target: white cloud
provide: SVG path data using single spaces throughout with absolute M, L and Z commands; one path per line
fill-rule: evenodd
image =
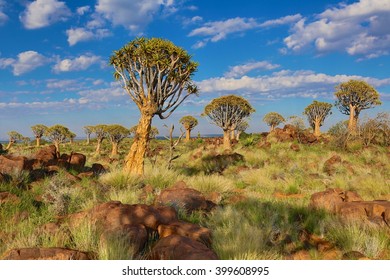
M 376 87 L 390 85 L 390 78 L 384 79 L 379 79 L 354 75 L 329 75 L 322 73 L 316 73 L 312 71 L 294 71 L 282 70 L 271 75 L 267 75 L 255 77 L 244 76 L 239 78 L 232 78 L 220 77 L 203 80 L 197 83 L 202 93 L 234 93 L 247 94 L 251 96 L 261 95 L 259 96 L 286 97 L 298 96 L 303 97 L 317 97 L 320 95 L 329 98 L 333 98 L 334 86 L 342 82 L 345 82 L 351 79 L 359 79 L 364 80 Z
M 336 8 L 327 9 L 322 13 L 316 16 L 314 21 L 309 22 L 307 19 L 302 19 L 295 24 L 291 31 L 291 35 L 284 39 L 287 48 L 293 51 L 300 51 L 309 47 L 313 47 L 319 52 L 340 51 L 344 51 L 351 55 L 355 55 L 367 58 L 372 58 L 387 54 L 390 47 L 390 1 L 376 0 L 361 0 L 349 5 L 343 4 Z
M 83 6 L 78 8 L 77 7 L 77 11 L 76 9 L 78 15 L 83 15 L 88 12 L 90 11 L 90 6 Z
M 17 59 L 11 58 L 6 58 L 0 59 L 0 68 L 3 69 L 8 67 L 12 67 L 13 69 L 13 75 L 18 76 L 31 71 L 39 67 L 44 65 L 50 61 L 50 59 L 49 59 L 35 51 L 27 51 L 19 54 L 18 53 Z
M 48 26 L 59 21 L 65 21 L 71 14 L 71 12 L 64 2 L 61 2 L 57 0 L 37 0 L 28 4 L 25 11 L 21 14 L 20 19 L 24 25 L 28 29 L 36 29 Z
M 200 36 L 209 38 L 211 42 L 216 42 L 221 40 L 225 38 L 230 34 L 234 33 L 247 31 L 258 27 L 258 24 L 254 18 L 243 18 L 238 17 L 230 19 L 223 21 L 219 21 L 209 22 L 205 23 L 202 27 L 197 28 L 191 31 L 189 34 L 190 37 L 195 36 Z
M 296 15 L 291 15 L 287 16 L 272 20 L 268 20 L 264 22 L 259 25 L 261 27 L 271 27 L 281 25 L 289 24 L 294 23 L 300 20 L 303 17 L 299 14 L 294 14 Z
M 0 1 L 0 26 L 4 24 L 6 24 L 4 23 L 8 20 L 8 16 L 4 13 L 5 4 L 5 1 L 1 0 Z
M 94 64 L 102 64 L 103 62 L 100 56 L 92 55 L 87 54 L 89 55 L 82 55 L 76 58 L 72 59 L 65 59 L 60 61 L 55 64 L 53 68 L 54 72 L 58 73 L 61 72 L 65 72 L 76 71 L 85 70 Z
M 225 75 L 225 77 L 230 78 L 240 77 L 251 71 L 258 69 L 272 70 L 273 69 L 280 67 L 280 65 L 274 64 L 272 64 L 267 61 L 259 61 L 255 62 L 250 62 L 245 64 L 237 65 L 232 67 L 231 66 L 229 70 Z
M 141 1 L 135 0 L 98 0 L 97 4 L 95 7 L 96 11 L 101 14 L 105 18 L 110 21 L 115 25 L 120 25 L 134 32 L 139 32 L 162 10 L 170 13 L 175 10 L 174 4 L 174 0 L 145 0 Z
M 111 36 L 111 32 L 107 29 L 103 29 L 89 30 L 85 28 L 71 28 L 66 31 L 68 38 L 67 40 L 70 46 L 73 46 L 79 42 L 88 41 L 95 39 L 100 39 Z

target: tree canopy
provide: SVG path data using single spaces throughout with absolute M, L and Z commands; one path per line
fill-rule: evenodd
M 69 129 L 66 127 L 58 124 L 47 128 L 44 135 L 47 138 L 54 143 L 61 143 L 65 142 L 68 137 L 69 139 L 69 137 L 71 133 Z
M 190 116 L 185 116 L 180 119 L 179 122 L 180 123 L 181 123 L 186 130 L 191 130 L 196 126 L 198 125 L 198 121 L 195 117 L 188 115 Z
M 16 131 L 11 131 L 7 133 L 9 136 L 9 141 L 12 142 L 20 141 L 22 140 L 24 136 Z
M 272 130 L 277 126 L 282 123 L 286 121 L 285 120 L 283 116 L 276 112 L 271 112 L 269 113 L 268 113 L 264 116 L 263 120 L 267 125 L 271 127 L 271 131 Z
M 125 138 L 129 136 L 130 132 L 130 130 L 126 128 L 121 125 L 115 124 L 111 125 L 107 125 L 106 128 L 106 132 L 108 136 L 108 137 L 112 143 L 119 143 Z
M 42 138 L 44 134 L 47 129 L 47 126 L 46 126 L 42 124 L 38 124 L 31 127 L 31 128 L 35 137 L 38 138 Z

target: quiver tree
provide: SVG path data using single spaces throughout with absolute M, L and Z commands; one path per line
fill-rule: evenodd
M 93 126 L 85 126 L 83 127 L 84 133 L 85 133 L 87 138 L 87 143 L 85 144 L 89 145 L 90 143 L 90 136 L 93 132 Z
M 113 156 L 117 156 L 118 154 L 118 146 L 121 141 L 125 138 L 129 136 L 130 132 L 129 129 L 126 128 L 120 125 L 108 125 L 106 128 L 107 135 L 112 145 L 112 150 L 111 155 Z
M 183 49 L 174 45 L 171 41 L 155 38 L 137 38 L 126 45 L 122 48 L 114 52 L 110 59 L 110 63 L 115 69 L 114 77 L 120 82 L 140 111 L 140 117 L 133 143 L 126 159 L 125 169 L 130 173 L 143 174 L 144 168 L 144 159 L 148 143 L 150 138 L 149 136 L 151 128 L 152 119 L 156 114 L 162 119 L 168 118 L 173 112 L 186 98 L 192 94 L 197 94 L 198 91 L 192 80 L 192 76 L 197 68 L 198 64 L 192 61 L 190 55 Z
M 236 130 L 236 140 L 239 141 L 239 138 L 242 132 L 244 132 L 249 126 L 248 122 L 244 120 L 245 121 L 243 121 L 238 125 L 237 126 L 235 130 Z
M 103 124 L 99 125 L 93 126 L 92 130 L 95 135 L 97 142 L 95 153 L 98 154 L 100 154 L 101 145 L 104 139 L 106 138 L 107 134 L 107 125 L 104 125 Z
M 285 122 L 285 118 L 284 120 L 283 116 L 276 112 L 271 112 L 269 113 L 268 113 L 264 116 L 263 120 L 269 127 L 270 125 L 270 131 L 272 132 L 275 128 L 275 127 L 284 122 Z
M 313 129 L 314 131 L 314 135 L 317 137 L 321 135 L 320 128 L 323 124 L 324 121 L 327 116 L 331 114 L 331 110 L 332 106 L 330 103 L 325 102 L 313 101 L 313 103 L 312 103 L 305 108 L 304 113 L 307 117 L 308 121 L 310 125 Z
M 71 131 L 70 130 L 68 135 L 67 136 L 68 140 L 69 138 L 69 143 L 72 144 L 73 144 L 74 140 L 77 135 Z
M 205 108 L 203 114 L 208 116 L 214 124 L 222 128 L 224 137 L 223 138 L 224 148 L 230 150 L 231 146 L 230 132 L 236 129 L 251 113 L 255 111 L 247 100 L 242 97 L 234 95 L 230 95 L 226 96 L 223 96 L 212 100 Z
M 56 153 L 59 158 L 60 155 L 60 144 L 65 142 L 68 138 L 70 134 L 70 132 L 68 128 L 61 125 L 54 125 L 54 126 L 47 128 L 44 134 L 45 137 L 55 145 L 56 149 Z
M 336 88 L 335 96 L 339 99 L 336 101 L 335 105 L 340 111 L 342 113 L 349 116 L 348 128 L 350 132 L 356 132 L 356 128 L 359 115 L 361 110 L 368 109 L 374 106 L 381 104 L 379 97 L 379 93 L 370 85 L 364 81 L 358 80 L 352 80 L 339 84 Z
M 155 139 L 158 134 L 159 134 L 159 130 L 156 127 L 152 126 L 149 133 L 149 140 Z M 133 138 L 136 138 L 137 129 L 137 125 L 132 127 L 131 127 L 129 131 L 129 134 L 135 137 Z
M 40 145 L 41 138 L 42 138 L 44 134 L 47 129 L 47 126 L 40 124 L 38 124 L 31 127 L 31 128 L 35 137 L 36 141 L 36 146 L 39 147 Z
M 179 121 L 183 126 L 186 131 L 186 138 L 185 138 L 187 142 L 190 141 L 190 137 L 191 131 L 192 131 L 194 127 L 198 125 L 198 121 L 195 117 L 191 116 L 183 116 Z
M 23 139 L 23 135 L 22 135 L 19 133 L 15 131 L 11 131 L 7 133 L 9 137 L 9 142 L 6 148 L 6 150 L 9 150 L 14 143 L 16 143 L 16 141 L 19 141 Z

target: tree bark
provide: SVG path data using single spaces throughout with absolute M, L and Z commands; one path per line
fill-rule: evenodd
M 112 149 L 111 156 L 117 156 L 118 154 L 118 143 L 113 142 L 112 145 Z
M 229 129 L 223 131 L 223 143 L 224 149 L 229 150 L 233 149 L 232 148 L 231 146 L 230 131 Z
M 190 136 L 191 130 L 189 129 L 186 130 L 186 135 L 185 142 L 189 142 L 191 137 Z
M 7 146 L 5 150 L 9 150 L 14 143 L 14 141 L 10 141 Z
M 40 142 L 41 138 L 40 137 L 36 137 L 36 147 L 39 147 L 40 146 Z
M 350 111 L 348 126 L 348 130 L 353 133 L 357 131 L 356 130 L 357 119 L 355 115 L 355 107 L 351 105 L 349 105 Z
M 270 130 L 270 132 L 274 131 L 275 127 L 274 123 L 273 125 L 272 123 Z
M 320 128 L 320 122 L 317 118 L 315 121 L 314 136 L 319 137 L 321 135 Z
M 143 175 L 144 171 L 144 159 L 148 145 L 153 115 L 149 113 L 141 111 L 141 115 L 134 140 L 129 152 L 125 160 L 125 168 L 124 166 L 125 171 L 134 174 Z
M 102 139 L 97 139 L 97 144 L 95 152 L 96 154 L 100 154 L 100 150 L 102 141 Z
M 87 143 L 85 144 L 89 145 L 90 143 L 90 135 L 88 133 L 87 138 Z
M 54 146 L 55 144 L 57 158 L 60 158 L 61 154 L 60 156 L 60 144 L 59 146 L 60 143 L 56 141 L 54 141 Z
M 231 139 L 236 139 L 235 132 L 235 131 L 233 128 L 231 131 Z
M 236 140 L 239 141 L 240 136 L 241 132 L 242 131 L 238 131 L 236 135 Z

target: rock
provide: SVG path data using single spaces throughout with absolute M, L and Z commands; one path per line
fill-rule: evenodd
M 297 193 L 295 194 L 288 194 L 280 192 L 276 191 L 278 192 L 274 192 L 273 195 L 275 198 L 282 199 L 292 198 L 299 199 L 304 197 L 304 194 Z
M 240 154 L 236 153 L 230 153 L 230 152 L 226 154 L 210 154 L 202 158 L 202 166 L 206 174 L 217 173 L 222 174 L 223 171 L 231 165 L 235 165 L 244 161 L 244 157 Z
M 178 220 L 177 214 L 174 208 L 166 206 L 160 207 L 156 207 L 139 204 L 132 205 L 124 204 L 118 201 L 111 201 L 96 206 L 89 210 L 72 214 L 66 217 L 70 226 L 73 227 L 78 225 L 84 221 L 88 221 L 101 227 L 105 230 L 110 229 L 118 228 L 124 225 L 143 225 L 148 228 L 156 230 L 160 224 L 169 224 Z
M 133 225 L 125 224 L 127 225 L 122 225 L 116 228 L 109 229 L 104 231 L 100 237 L 100 246 L 109 247 L 113 244 L 117 246 L 125 247 L 128 251 L 130 256 L 134 257 L 136 254 L 140 253 L 145 246 L 148 240 L 148 233 L 144 225 L 138 224 L 140 225 Z
M 331 212 L 336 213 L 341 203 L 345 202 L 356 201 L 362 200 L 360 196 L 356 193 L 351 191 L 343 191 L 340 189 L 327 189 L 326 191 L 315 193 L 311 196 L 310 202 L 309 206 L 313 208 L 318 209 L 322 208 Z
M 98 176 L 107 172 L 105 167 L 101 164 L 97 163 L 93 163 L 95 164 L 92 164 L 91 170 L 94 172 L 95 176 Z
M 173 207 L 177 210 L 182 209 L 189 213 L 197 210 L 210 211 L 214 205 L 206 200 L 202 193 L 196 190 L 187 187 L 187 185 L 182 181 L 176 183 L 173 187 L 165 189 L 158 195 L 155 201 L 155 204 L 160 205 L 169 205 Z
M 368 260 L 368 258 L 363 254 L 357 251 L 351 251 L 343 254 L 342 259 L 343 260 Z
M 20 198 L 15 195 L 8 192 L 0 192 L 0 204 L 7 203 L 9 203 L 16 204 L 20 202 Z
M 340 156 L 339 155 L 335 155 L 333 156 L 327 160 L 325 162 L 323 167 L 323 171 L 330 176 L 335 174 L 336 170 L 335 164 L 340 164 L 342 161 Z
M 10 178 L 5 174 L 0 173 L 0 184 L 3 183 L 4 183 L 8 182 Z
M 77 177 L 82 178 L 91 178 L 95 176 L 94 172 L 92 171 L 85 171 L 87 172 L 82 172 L 77 175 Z
M 290 147 L 290 149 L 296 152 L 299 152 L 300 150 L 300 148 L 298 144 L 291 144 Z
M 313 134 L 308 132 L 302 132 L 304 133 L 299 133 L 299 139 L 300 143 L 305 144 L 312 144 L 318 142 L 318 141 L 317 137 Z
M 89 260 L 91 259 L 88 253 L 75 250 L 68 249 L 62 248 L 23 248 L 19 249 L 13 249 L 8 251 L 3 255 L 2 259 L 5 260 Z
M 209 229 L 202 227 L 198 225 L 180 221 L 179 221 L 166 225 L 158 225 L 158 231 L 160 238 L 167 237 L 171 235 L 178 235 L 187 237 L 200 242 L 204 244 L 209 247 L 211 246 L 211 232 Z
M 172 235 L 159 239 L 158 241 L 152 249 L 150 255 L 150 259 L 155 260 L 218 260 L 218 257 L 215 252 L 214 252 L 205 245 L 199 242 L 187 237 L 176 235 Z
M 376 223 L 380 225 L 390 225 L 390 201 L 355 201 L 351 202 L 345 202 L 338 206 L 338 214 L 345 218 L 366 221 L 370 221 Z
M 29 160 L 25 157 L 21 156 L 1 155 L 0 156 L 0 172 L 6 174 L 21 173 L 19 172 L 26 171 L 31 171 L 33 166 L 33 160 Z
M 34 168 L 37 168 L 44 167 L 52 165 L 56 165 L 57 161 L 57 158 L 56 149 L 54 145 L 52 145 L 42 148 L 38 151 L 36 153 L 33 158 L 37 159 L 34 165 Z
M 75 170 L 79 172 L 82 171 L 85 165 L 86 161 L 86 156 L 80 153 L 71 153 L 69 160 L 69 168 Z
M 269 142 L 260 142 L 260 145 L 259 143 L 258 148 L 268 150 L 270 149 L 272 144 Z

